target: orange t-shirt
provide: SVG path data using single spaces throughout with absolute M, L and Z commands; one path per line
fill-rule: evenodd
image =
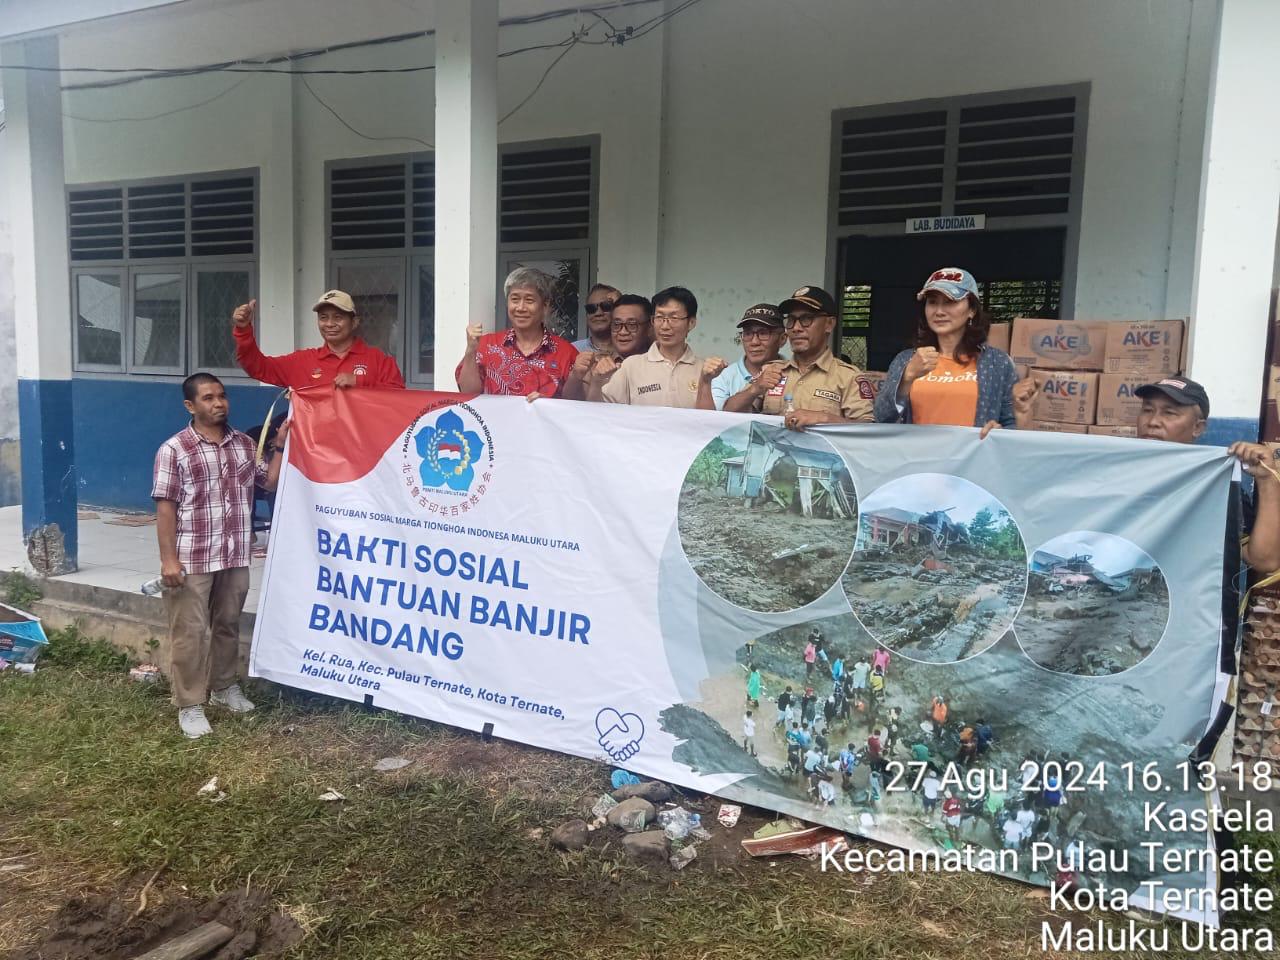
M 912 382 L 910 389 L 911 419 L 914 424 L 973 426 L 977 410 L 978 394 L 977 359 L 962 364 L 948 357 L 940 357 L 934 370 Z

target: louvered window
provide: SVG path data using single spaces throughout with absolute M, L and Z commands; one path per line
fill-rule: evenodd
M 902 112 L 886 113 L 883 107 L 845 112 L 838 125 L 836 220 L 840 233 L 857 233 L 862 225 L 899 224 L 913 218 L 975 214 L 997 217 L 1068 215 L 1081 173 L 1076 142 L 1085 124 L 1082 98 L 1072 95 L 1036 96 L 1023 94 L 1002 101 L 987 95 L 919 106 L 904 105 Z
M 412 227 L 413 247 L 430 248 L 435 246 L 435 210 L 434 159 L 425 159 L 412 163 Z
M 256 296 L 257 252 L 257 178 L 253 172 L 213 174 L 68 189 L 69 257 L 72 268 L 73 326 L 76 370 L 93 372 L 184 375 L 199 369 L 231 377 L 239 374 L 227 317 L 234 306 Z
M 76 262 L 99 260 L 122 260 L 124 256 L 124 229 L 123 190 L 118 187 L 101 189 L 70 191 L 68 199 L 70 260 Z
M 839 222 L 841 226 L 898 221 L 913 217 L 937 216 L 942 213 L 947 127 L 947 114 L 944 109 L 898 115 L 848 119 L 842 124 L 840 145 Z
M 500 174 L 500 243 L 521 244 L 541 242 L 585 241 L 591 236 L 592 183 L 592 151 L 589 145 L 562 148 L 504 152 L 501 157 Z
M 331 246 L 334 251 L 396 250 L 405 249 L 408 233 L 408 205 L 406 164 L 401 162 L 355 167 L 333 167 L 330 171 L 330 224 Z

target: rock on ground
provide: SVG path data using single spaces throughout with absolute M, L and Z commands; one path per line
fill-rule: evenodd
M 571 851 L 583 849 L 587 845 L 589 835 L 587 823 L 581 819 L 574 819 L 557 826 L 551 835 L 551 843 L 558 848 Z
M 612 792 L 613 799 L 620 801 L 638 797 L 655 804 L 664 803 L 672 798 L 672 790 L 668 784 L 658 781 L 626 785 Z
M 629 855 L 642 862 L 657 864 L 662 864 L 667 862 L 669 854 L 669 842 L 662 830 L 651 830 L 639 833 L 626 835 L 622 839 L 622 848 Z
M 654 805 L 649 801 L 639 797 L 633 797 L 623 801 L 609 811 L 606 817 L 607 824 L 617 827 L 623 827 L 627 822 L 638 821 L 645 825 L 649 824 L 655 819 L 656 813 Z

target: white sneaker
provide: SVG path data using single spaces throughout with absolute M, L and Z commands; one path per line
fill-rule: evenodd
M 209 698 L 210 704 L 223 707 L 234 713 L 245 713 L 255 710 L 255 705 L 246 698 L 239 684 L 233 684 L 224 690 L 212 692 Z
M 205 714 L 202 704 L 183 708 L 179 710 L 178 718 L 180 727 L 184 735 L 190 739 L 197 739 L 213 732 Z

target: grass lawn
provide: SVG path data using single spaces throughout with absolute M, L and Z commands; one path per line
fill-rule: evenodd
M 168 910 L 240 893 L 253 922 L 284 913 L 297 935 L 286 955 L 299 958 L 656 957 L 1000 960 L 1041 954 L 1040 931 L 1048 903 L 1042 891 L 984 875 L 841 875 L 796 858 L 752 861 L 737 845 L 760 821 L 747 818 L 732 834 L 712 822 L 715 837 L 685 871 L 646 870 L 622 858 L 612 835 L 575 854 L 558 853 L 547 840 L 551 827 L 586 812 L 594 798 L 608 789 L 608 767 L 498 740 L 487 745 L 470 733 L 260 685 L 251 689 L 261 708 L 247 719 L 211 712 L 215 734 L 197 743 L 182 739 L 162 688 L 129 681 L 123 658 L 70 632 L 59 634 L 34 676 L 0 675 L 0 872 L 0 937 L 0 955 L 47 958 L 61 955 L 40 944 L 54 919 L 66 925 L 68 901 L 93 895 L 116 902 L 115 923 L 152 931 Z M 388 775 L 372 771 L 373 762 L 391 754 L 413 759 L 412 765 Z M 197 790 L 214 775 L 229 796 L 217 804 L 196 798 Z M 347 797 L 345 803 L 319 800 L 332 787 Z

